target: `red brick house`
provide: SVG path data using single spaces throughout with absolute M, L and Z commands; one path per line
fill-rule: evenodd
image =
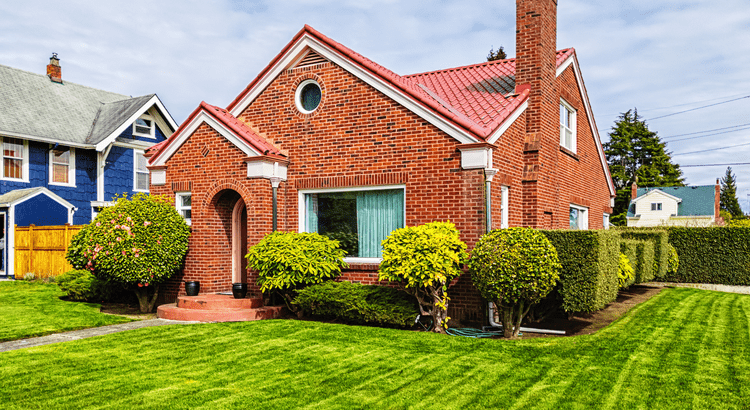
M 376 283 L 380 242 L 392 229 L 439 220 L 453 221 L 470 248 L 487 229 L 511 226 L 599 229 L 608 218 L 615 194 L 574 49 L 556 50 L 556 0 L 517 0 L 517 58 L 411 75 L 399 76 L 306 25 L 225 110 L 203 102 L 170 138 L 150 151 L 151 193 L 175 196 L 177 208 L 191 221 L 193 231 L 183 275 L 170 284 L 169 295 L 185 294 L 180 281 L 200 279 L 202 293 L 228 291 L 233 282 L 247 281 L 251 290 L 255 285 L 242 264 L 246 248 L 271 231 L 315 231 L 343 240 L 351 257 L 343 279 L 368 283 Z M 481 315 L 480 299 L 466 277 L 453 286 L 451 317 L 459 318 Z

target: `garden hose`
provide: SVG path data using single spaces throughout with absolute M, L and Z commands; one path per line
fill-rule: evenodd
M 449 328 L 445 331 L 450 335 L 455 336 L 459 336 L 475 338 L 487 338 L 499 335 L 502 335 L 499 332 L 485 331 L 479 329 L 471 328 Z

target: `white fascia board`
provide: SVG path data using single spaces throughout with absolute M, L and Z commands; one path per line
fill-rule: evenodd
M 163 106 L 155 94 L 148 102 L 143 105 L 113 132 L 103 140 L 96 144 L 95 149 L 100 152 L 104 151 L 108 145 L 112 143 L 125 129 L 131 126 L 133 122 L 146 112 L 154 105 L 156 105 L 163 109 Z M 174 122 L 170 117 L 170 122 Z
M 155 93 L 154 97 L 149 101 L 149 105 L 153 101 L 154 103 L 149 108 L 154 105 L 156 105 L 162 115 L 161 116 L 167 121 L 169 125 L 172 129 L 170 134 L 177 130 L 178 126 L 177 124 L 169 112 Z
M 581 94 L 587 117 L 592 134 L 595 139 L 600 160 L 607 179 L 607 183 L 610 191 L 611 196 L 616 195 L 616 191 L 612 181 L 607 160 L 603 151 L 601 140 L 595 121 L 586 89 L 581 75 L 579 66 L 574 53 L 557 69 L 557 76 L 561 75 L 565 69 L 571 66 L 575 75 L 580 94 Z
M 40 187 L 41 189 L 37 192 L 31 195 L 23 197 L 9 203 L 11 206 L 15 206 L 19 204 L 43 194 L 47 195 L 49 197 L 56 202 L 70 210 L 76 207 L 70 203 L 59 196 L 50 190 L 44 187 Z
M 651 197 L 651 196 L 659 194 L 664 196 L 677 202 L 677 203 L 681 203 L 682 199 L 664 192 L 664 191 L 658 189 L 654 189 L 645 194 L 640 196 L 635 199 L 631 200 L 631 203 L 636 203 L 642 200 L 642 199 Z
M 368 72 L 306 34 L 284 56 L 232 110 L 231 114 L 237 117 L 261 94 L 280 73 L 292 66 L 299 55 L 309 48 L 341 67 L 345 70 L 403 106 L 461 143 L 472 143 L 481 142 L 478 138 L 452 124 L 384 81 Z
M 166 150 L 158 157 L 156 162 L 149 166 L 163 166 L 190 136 L 204 123 L 216 131 L 249 156 L 258 156 L 260 154 L 239 138 L 234 135 L 234 133 L 225 127 L 204 111 L 202 111 L 196 116 L 166 148 Z
M 516 109 L 502 124 L 490 137 L 488 140 L 489 143 L 494 144 L 502 135 L 506 131 L 510 128 L 513 124 L 525 111 L 528 108 L 529 102 L 528 98 L 525 102 L 518 107 Z
M 32 141 L 49 143 L 52 144 L 58 144 L 64 146 L 78 148 L 89 149 L 93 149 L 96 147 L 91 144 L 78 143 L 67 141 L 51 138 L 35 136 L 13 132 L 3 131 L 0 130 L 0 137 L 9 137 Z
M 133 149 L 145 150 L 149 148 L 155 144 L 151 143 L 140 141 L 135 140 L 131 142 L 119 141 L 114 141 L 112 145 L 118 147 Z

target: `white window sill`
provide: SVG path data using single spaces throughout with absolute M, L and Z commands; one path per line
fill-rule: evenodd
M 133 192 L 139 192 L 148 193 L 151 191 L 147 190 L 136 189 L 134 187 Z
M 343 261 L 349 264 L 379 264 L 384 260 L 381 258 L 370 258 L 350 257 L 346 257 L 342 259 L 345 260 Z
M 29 183 L 29 180 L 27 179 L 21 179 L 4 177 L 0 177 L 0 180 L 7 181 L 18 182 L 25 183 Z
M 54 182 L 49 182 L 48 185 L 64 187 L 76 188 L 76 185 L 74 184 L 56 183 Z
M 142 137 L 152 139 L 156 139 L 156 136 L 154 135 L 149 134 L 145 134 L 133 132 L 132 135 L 135 137 Z

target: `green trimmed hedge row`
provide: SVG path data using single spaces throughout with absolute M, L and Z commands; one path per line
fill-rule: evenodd
M 668 248 L 669 240 L 669 233 L 663 228 L 626 228 L 620 230 L 622 239 L 631 239 L 649 241 L 653 243 L 652 247 L 653 251 L 653 273 L 649 276 L 645 275 L 646 280 L 642 280 L 636 279 L 636 283 L 641 283 L 649 281 L 655 278 L 662 278 L 667 274 L 667 270 L 669 254 Z M 633 258 L 630 262 L 633 263 Z
M 406 327 L 414 324 L 414 320 L 419 313 L 416 299 L 402 290 L 376 285 L 364 285 L 356 283 L 327 281 L 323 283 L 309 286 L 299 291 L 296 297 L 292 303 L 299 306 L 308 315 L 339 319 L 351 323 L 362 324 L 366 323 Z
M 627 256 L 635 273 L 635 284 L 648 282 L 654 279 L 655 257 L 654 241 L 649 240 L 627 239 L 620 240 L 620 251 Z
M 676 248 L 679 259 L 679 266 L 675 274 L 668 274 L 664 277 L 664 281 L 688 283 L 702 283 L 736 285 L 750 285 L 750 227 L 708 227 L 704 228 L 692 227 L 670 227 L 668 230 L 670 243 Z
M 615 230 L 592 230 L 580 231 L 557 230 L 553 231 L 542 231 L 547 237 L 556 249 L 562 266 L 559 283 L 557 288 L 562 300 L 562 308 L 567 312 L 591 312 L 599 310 L 616 299 L 619 287 L 618 275 L 620 247 L 620 233 Z

